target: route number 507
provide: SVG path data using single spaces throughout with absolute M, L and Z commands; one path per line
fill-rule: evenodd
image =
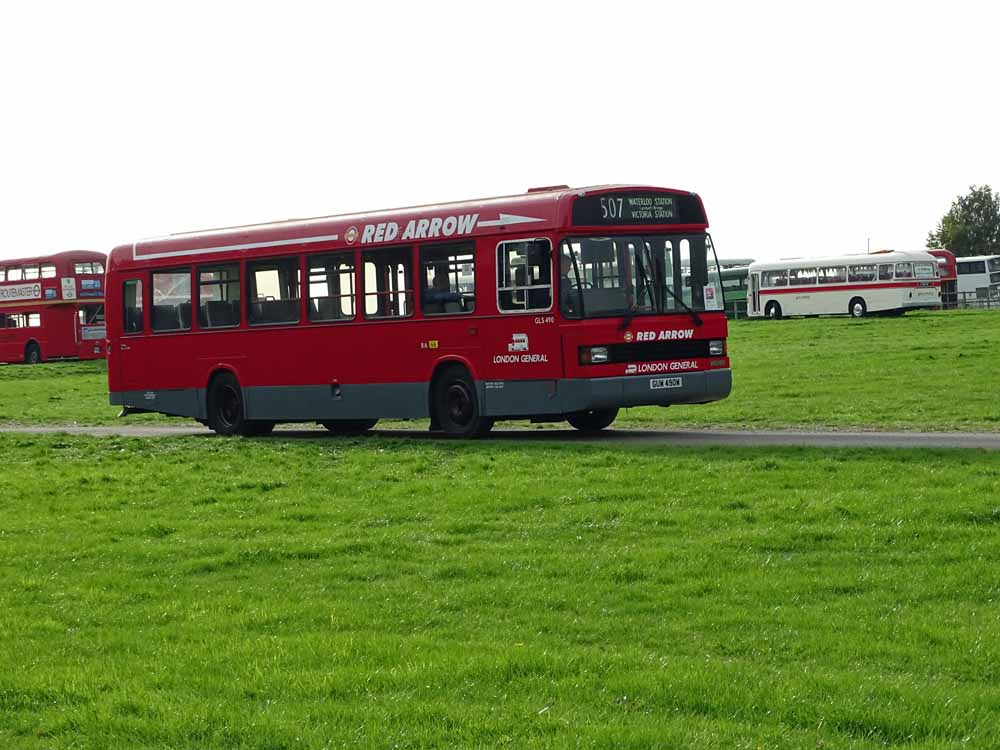
M 602 220 L 623 218 L 623 198 L 601 197 L 600 201 Z

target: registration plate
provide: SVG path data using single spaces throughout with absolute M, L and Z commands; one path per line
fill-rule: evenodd
M 657 389 L 678 388 L 682 387 L 682 378 L 678 377 L 668 377 L 664 378 L 654 378 L 649 381 L 650 389 L 656 390 Z

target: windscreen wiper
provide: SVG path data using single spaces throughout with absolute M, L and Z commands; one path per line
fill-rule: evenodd
M 695 325 L 699 327 L 703 325 L 703 321 L 699 315 L 690 306 L 685 303 L 681 297 L 676 294 L 670 286 L 664 283 L 663 288 L 686 310 L 691 317 Z

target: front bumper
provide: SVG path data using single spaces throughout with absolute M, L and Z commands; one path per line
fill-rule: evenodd
M 523 416 L 542 414 L 565 414 L 579 411 L 652 405 L 691 404 L 705 403 L 726 398 L 732 390 L 732 374 L 730 369 L 711 370 L 669 374 L 619 376 L 602 378 L 580 378 L 543 381 L 491 381 L 484 383 L 480 394 L 484 415 L 498 417 Z

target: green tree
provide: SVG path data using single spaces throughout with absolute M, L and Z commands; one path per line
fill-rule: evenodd
M 947 248 L 958 256 L 1000 254 L 1000 194 L 996 193 L 987 184 L 980 187 L 972 186 L 967 194 L 956 198 L 947 214 L 940 220 L 936 229 L 927 235 L 927 248 Z

